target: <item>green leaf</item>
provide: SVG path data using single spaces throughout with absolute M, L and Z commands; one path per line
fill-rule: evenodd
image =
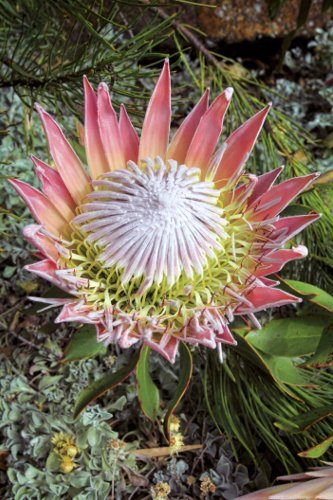
M 302 430 L 308 429 L 308 428 L 327 417 L 333 415 L 333 404 L 330 404 L 317 408 L 314 410 L 301 414 L 294 418 L 294 423 Z
M 58 471 L 60 466 L 60 462 L 61 462 L 59 455 L 54 451 L 51 451 L 47 458 L 46 463 L 46 469 L 51 472 Z
M 303 375 L 301 370 L 295 366 L 291 358 L 284 357 L 278 356 L 271 356 L 266 354 L 262 354 L 262 357 L 272 374 L 275 379 L 279 382 L 285 384 L 299 386 L 307 385 L 308 381 Z
M 313 356 L 309 358 L 305 364 L 307 366 L 315 365 L 319 365 L 325 363 L 330 355 L 333 351 L 333 324 L 329 324 L 323 331 L 321 337 L 315 352 Z
M 292 280 L 286 280 L 282 279 L 280 280 L 299 295 L 304 297 L 308 300 L 325 309 L 333 313 L 333 297 L 329 294 L 316 286 L 298 281 Z
M 68 362 L 92 357 L 98 354 L 105 354 L 107 351 L 106 347 L 100 342 L 97 341 L 96 334 L 96 330 L 94 326 L 88 325 L 80 329 L 75 332 L 65 350 L 62 362 Z
M 88 442 L 91 447 L 94 447 L 99 444 L 102 436 L 100 430 L 97 428 L 99 427 L 90 427 L 87 434 L 87 438 Z
M 58 383 L 62 378 L 64 376 L 60 375 L 53 375 L 55 376 L 44 375 L 41 379 L 38 385 L 38 387 L 39 391 L 43 391 L 48 388 L 51 387 L 53 388 L 57 386 Z
M 246 340 L 256 348 L 267 354 L 286 357 L 296 357 L 310 354 L 315 352 L 319 343 L 323 330 L 328 323 L 329 319 L 316 316 L 306 316 L 304 317 L 299 317 L 279 319 L 273 320 L 268 323 L 260 330 L 256 330 L 251 332 L 246 336 Z
M 333 436 L 330 436 L 320 443 L 297 454 L 301 457 L 308 458 L 318 458 L 322 456 L 330 447 L 333 443 Z
M 180 369 L 178 383 L 175 393 L 171 401 L 168 403 L 164 419 L 164 430 L 165 434 L 169 439 L 170 431 L 169 433 L 170 422 L 170 418 L 176 409 L 187 390 L 192 375 L 193 367 L 192 355 L 188 347 L 184 342 L 180 342 L 180 346 L 179 350 L 180 354 Z
M 149 373 L 149 355 L 151 350 L 148 346 L 144 346 L 141 350 L 140 357 L 136 369 L 137 386 L 139 402 L 144 413 L 147 417 L 153 421 L 157 418 L 160 406 L 159 396 L 159 392 Z
M 298 415 L 293 417 L 292 421 L 288 422 L 275 422 L 275 425 L 286 432 L 296 433 L 303 432 L 320 421 L 333 414 L 333 404 L 329 404 L 315 409 Z
M 107 375 L 97 380 L 85 388 L 79 395 L 76 401 L 74 412 L 74 419 L 78 416 L 84 408 L 106 392 L 110 390 L 119 384 L 127 378 L 134 370 L 139 358 L 140 352 L 138 349 L 133 355 L 128 364 L 117 371 Z

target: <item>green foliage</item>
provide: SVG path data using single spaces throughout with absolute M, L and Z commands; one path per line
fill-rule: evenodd
M 107 374 L 91 383 L 79 394 L 75 404 L 74 415 L 75 419 L 85 408 L 99 397 L 112 389 L 129 377 L 135 368 L 140 356 L 140 350 L 137 349 L 131 356 L 130 359 L 126 365 L 111 373 Z
M 333 436 L 330 436 L 320 443 L 310 448 L 299 453 L 299 456 L 307 458 L 318 458 L 320 457 L 332 446 L 333 442 Z
M 170 26 L 169 20 L 159 20 L 149 11 L 149 7 L 134 1 L 128 1 L 126 8 L 122 2 L 104 2 L 100 0 L 93 3 L 76 0 L 65 1 L 61 0 L 45 2 L 40 0 L 26 0 L 14 2 L 4 0 L 0 1 L 0 62 L 1 88 L 13 88 L 27 106 L 31 108 L 33 102 L 37 100 L 47 102 L 54 112 L 61 113 L 61 104 L 76 115 L 81 115 L 82 105 L 81 92 L 83 75 L 85 74 L 94 81 L 102 79 L 112 87 L 115 104 L 125 97 L 142 97 L 135 87 L 137 79 L 150 73 L 148 69 L 141 65 L 142 58 L 158 58 L 162 55 L 154 51 L 155 47 L 168 37 Z M 150 23 L 143 23 L 138 30 L 138 21 L 145 15 L 150 16 Z
M 332 315 L 327 313 L 332 302 L 332 297 L 317 287 L 292 280 L 284 280 L 292 289 L 316 305 L 309 316 L 307 304 L 299 311 L 299 316 L 268 321 L 261 330 L 236 329 L 238 348 L 228 349 L 227 358 L 223 365 L 219 365 L 209 353 L 203 377 L 207 405 L 212 417 L 221 430 L 226 431 L 232 441 L 236 438 L 252 456 L 254 460 L 258 460 L 260 443 L 264 443 L 265 455 L 269 450 L 288 471 L 299 467 L 296 456 L 303 458 L 319 458 L 324 452 L 330 460 L 333 455 L 329 446 L 333 419 L 333 373 L 331 369 L 321 370 L 317 362 L 326 362 L 333 351 L 331 340 Z M 304 368 L 309 365 L 316 367 Z M 285 434 L 280 433 L 281 428 Z
M 145 415 L 154 422 L 157 418 L 160 408 L 160 403 L 159 392 L 149 373 L 149 355 L 151 350 L 148 346 L 144 346 L 141 350 L 140 357 L 136 369 L 137 391 L 140 404 Z
M 325 365 L 332 352 L 333 348 L 333 325 L 332 323 L 326 327 L 323 331 L 320 340 L 314 353 L 308 360 L 307 358 L 306 365 L 309 366 L 313 365 L 321 366 Z
M 295 318 L 297 325 L 314 321 L 315 323 L 312 329 L 312 341 L 315 340 L 316 334 L 324 325 L 313 355 L 307 359 L 304 365 L 309 366 L 315 365 L 319 366 L 324 364 L 329 360 L 330 356 L 333 352 L 333 297 L 323 290 L 313 285 L 293 280 L 282 280 L 285 285 L 294 293 L 305 299 L 309 303 L 315 305 L 315 308 L 304 307 L 300 312 L 302 317 Z M 316 313 L 316 316 L 311 316 L 311 311 Z M 309 328 L 307 324 L 306 329 Z M 308 332 L 311 334 L 311 330 Z
M 97 341 L 96 336 L 96 327 L 89 325 L 87 325 L 82 328 L 76 331 L 73 335 L 70 341 L 65 350 L 63 358 L 63 362 L 69 362 L 83 359 L 92 357 L 98 354 L 106 354 L 107 351 L 103 343 Z
M 293 293 L 300 296 L 305 298 L 312 303 L 330 312 L 333 312 L 333 297 L 329 294 L 323 290 L 311 284 L 298 281 L 294 280 L 283 280 L 283 283 L 289 287 Z
M 185 343 L 180 343 L 179 351 L 180 355 L 180 371 L 178 376 L 178 380 L 177 387 L 174 393 L 173 397 L 167 406 L 165 415 L 164 420 L 164 428 L 165 434 L 168 438 L 169 436 L 170 419 L 179 404 L 185 393 L 187 389 L 190 382 L 192 376 L 193 366 L 192 356 L 190 351 L 188 347 Z
M 67 341 L 68 330 L 58 327 L 51 330 L 47 326 L 33 332 L 21 331 L 23 340 L 18 342 L 15 336 L 3 333 L 0 340 L 0 380 L 1 450 L 8 450 L 7 463 L 9 468 L 7 472 L 0 471 L 0 497 L 19 500 L 24 494 L 26 498 L 90 499 L 105 500 L 114 494 L 114 498 L 120 498 L 148 496 L 151 485 L 164 479 L 172 487 L 172 494 L 181 498 L 186 494 L 195 498 L 200 496 L 200 477 L 205 473 L 209 475 L 216 486 L 218 494 L 231 498 L 246 492 L 251 477 L 245 465 L 236 463 L 233 453 L 224 437 L 210 433 L 211 425 L 208 420 L 205 425 L 207 432 L 204 438 L 187 405 L 182 407 L 182 429 L 186 429 L 185 438 L 190 443 L 203 443 L 199 461 L 196 452 L 157 461 L 136 461 L 132 453 L 134 449 L 147 447 L 147 442 L 157 446 L 164 443 L 162 437 L 158 441 L 158 430 L 151 430 L 139 411 L 134 384 L 125 384 L 102 397 L 97 404 L 88 406 L 75 421 L 72 415 L 74 403 L 78 393 L 90 382 L 100 379 L 113 365 L 115 370 L 124 362 L 123 355 L 114 360 L 114 356 L 100 357 L 62 364 L 63 348 Z M 66 474 L 61 471 L 61 458 L 55 451 L 51 440 L 59 431 L 73 436 L 79 453 L 73 458 L 76 466 L 71 472 Z M 163 386 L 163 398 L 169 400 L 177 389 L 175 373 L 180 367 L 161 362 L 160 356 L 154 355 L 150 361 L 154 376 Z M 263 470 L 256 484 L 263 487 L 267 484 Z M 194 475 L 197 480 L 192 487 L 187 481 L 189 475 Z M 24 344 L 25 337 L 33 339 L 31 345 Z M 31 310 L 22 317 L 30 318 Z M 125 446 L 119 439 L 125 440 Z
M 314 316 L 309 316 L 290 318 L 277 319 L 269 322 L 264 326 L 262 330 L 255 330 L 251 332 L 246 336 L 246 340 L 257 349 L 267 354 L 275 356 L 298 357 L 314 353 L 316 350 L 322 335 L 324 329 L 330 321 L 330 318 Z
M 93 497 L 102 500 L 110 495 L 113 487 L 117 489 L 124 488 L 124 481 L 120 487 L 123 466 L 137 475 L 138 468 L 131 450 L 138 445 L 135 441 L 125 447 L 120 454 L 111 445 L 113 440 L 118 440 L 118 434 L 110 427 L 109 422 L 113 415 L 120 412 L 126 404 L 126 397 L 122 396 L 107 400 L 103 407 L 99 405 L 91 406 L 74 421 L 72 417 L 72 406 L 77 393 L 88 381 L 92 372 L 98 377 L 103 373 L 103 367 L 96 359 L 63 365 L 57 365 L 61 355 L 59 345 L 49 338 L 37 353 L 28 353 L 26 347 L 14 348 L 13 357 L 19 370 L 6 358 L 2 360 L 1 367 L 0 400 L 2 447 L 9 451 L 8 460 L 8 479 L 11 486 L 12 498 L 40 498 L 47 499 L 62 498 L 89 499 Z M 59 458 L 55 455 L 51 441 L 54 434 L 59 432 L 68 433 L 74 437 L 78 450 L 74 460 L 76 467 L 72 472 L 65 474 L 61 472 Z M 129 482 L 125 488 L 131 487 Z
M 304 371 L 301 385 L 293 379 L 288 379 L 291 364 L 281 367 L 281 362 L 288 358 L 275 359 L 279 366 L 279 370 L 286 372 L 280 372 L 276 380 L 277 373 L 273 372 L 268 375 L 255 363 L 251 363 L 240 351 L 230 351 L 224 365 L 219 365 L 211 353 L 207 353 L 209 358 L 203 378 L 206 389 L 208 407 L 214 420 L 222 432 L 226 432 L 232 442 L 239 441 L 257 463 L 260 462 L 261 453 L 267 458 L 279 462 L 289 471 L 300 470 L 300 465 L 296 458 L 296 454 L 329 435 L 333 424 L 333 420 L 331 416 L 298 434 L 281 434 L 275 423 L 282 421 L 292 427 L 294 418 L 306 410 L 313 410 L 328 402 L 333 400 L 333 395 L 329 388 L 333 381 L 333 375 L 319 372 L 314 370 Z M 332 458 L 331 452 L 327 452 L 327 460 Z M 232 379 L 229 372 L 235 374 Z M 310 388 L 315 384 L 315 389 Z

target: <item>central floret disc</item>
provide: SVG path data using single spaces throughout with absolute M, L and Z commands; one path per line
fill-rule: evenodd
M 166 165 L 159 157 L 155 161 L 147 159 L 140 168 L 133 162 L 128 162 L 128 168 L 107 173 L 93 183 L 94 191 L 89 194 L 81 208 L 81 213 L 72 222 L 87 234 L 87 240 L 96 245 L 100 249 L 98 258 L 106 269 L 115 265 L 123 269 L 123 282 L 127 282 L 130 278 L 143 276 L 150 283 L 160 283 L 165 275 L 170 286 L 175 282 L 183 270 L 190 279 L 194 271 L 201 274 L 207 263 L 207 257 L 214 257 L 213 249 L 221 250 L 221 239 L 227 237 L 222 227 L 227 223 L 222 217 L 222 209 L 216 205 L 221 191 L 214 188 L 214 183 L 200 180 L 201 172 L 199 168 L 189 168 L 172 160 Z

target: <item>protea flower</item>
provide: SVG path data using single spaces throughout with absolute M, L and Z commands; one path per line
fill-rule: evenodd
M 280 270 L 286 262 L 306 256 L 308 250 L 303 246 L 284 250 L 284 243 L 317 218 L 317 214 L 279 218 L 279 214 L 295 196 L 310 184 L 317 174 L 291 179 L 273 186 L 283 167 L 259 176 L 244 173 L 244 167 L 269 110 L 270 104 L 248 120 L 217 148 L 223 121 L 232 96 L 232 89 L 228 88 L 208 106 L 209 93 L 208 89 L 169 142 L 171 108 L 170 69 L 166 61 L 148 106 L 140 139 L 122 105 L 119 120 L 112 106 L 106 84 L 101 83 L 96 94 L 84 77 L 85 105 L 84 139 L 89 175 L 55 121 L 40 105 L 36 106 L 45 130 L 54 166 L 32 157 L 42 188 L 42 192 L 19 180 L 10 180 L 39 224 L 26 226 L 23 234 L 38 250 L 39 261 L 25 267 L 70 294 L 71 298 L 37 299 L 62 308 L 56 322 L 75 321 L 96 325 L 97 339 L 107 344 L 113 342 L 125 349 L 141 341 L 173 362 L 180 341 L 217 348 L 221 357 L 221 344 L 236 344 L 227 324 L 237 315 L 249 318 L 256 327 L 260 326 L 253 314 L 269 307 L 298 302 L 298 298 L 277 288 L 278 282 L 265 277 Z

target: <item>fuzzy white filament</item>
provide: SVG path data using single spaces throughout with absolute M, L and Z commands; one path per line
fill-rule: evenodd
M 87 240 L 100 248 L 99 258 L 105 268 L 116 265 L 124 269 L 123 283 L 134 277 L 144 276 L 146 281 L 160 283 L 165 275 L 170 286 L 175 282 L 183 269 L 188 277 L 193 277 L 193 270 L 202 275 L 203 269 L 207 264 L 207 256 L 214 257 L 213 249 L 221 249 L 220 240 L 226 237 L 223 227 L 226 223 L 222 216 L 222 209 L 216 205 L 221 191 L 214 188 L 214 183 L 200 181 L 200 169 L 178 165 L 176 161 L 169 160 L 167 165 L 158 157 L 154 162 L 148 158 L 141 169 L 133 162 L 128 162 L 127 170 L 118 170 L 105 174 L 98 180 L 93 181 L 94 191 L 88 195 L 81 209 L 81 213 L 72 221 L 87 233 Z

